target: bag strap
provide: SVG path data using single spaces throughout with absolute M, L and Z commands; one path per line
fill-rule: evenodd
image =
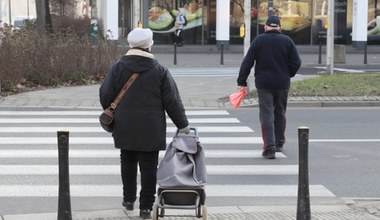
M 136 78 L 137 78 L 139 74 L 137 73 L 133 73 L 121 90 L 115 99 L 114 102 L 111 103 L 110 108 L 113 110 L 115 110 L 117 106 L 126 92 L 132 84 Z

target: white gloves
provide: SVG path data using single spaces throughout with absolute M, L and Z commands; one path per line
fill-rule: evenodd
M 190 128 L 191 127 L 187 126 L 184 128 L 179 129 L 179 133 L 188 134 L 190 133 Z

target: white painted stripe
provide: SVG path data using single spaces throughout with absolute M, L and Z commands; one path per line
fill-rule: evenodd
M 105 131 L 99 126 L 95 127 L 64 127 L 66 128 L 58 127 L 0 127 L 0 133 L 43 133 L 41 132 L 48 133 L 55 133 L 60 130 L 64 129 L 70 132 L 81 133 L 105 133 Z M 251 132 L 255 132 L 247 126 L 207 126 L 201 127 L 203 126 L 197 126 L 197 131 L 201 133 L 211 132 L 218 133 L 236 133 Z M 173 133 L 177 131 L 177 127 L 167 127 L 167 132 Z
M 209 175 L 246 175 L 244 176 L 253 175 L 298 175 L 298 165 L 206 165 L 207 173 Z M 0 165 L 0 175 L 58 175 L 58 165 Z M 120 175 L 120 165 L 69 165 L 70 175 Z
M 37 124 L 46 123 L 51 123 L 56 124 L 61 123 L 63 124 L 68 123 L 72 124 L 93 123 L 99 124 L 99 119 L 97 118 L 0 118 L 0 123 L 4 124 L 25 123 L 39 123 Z M 234 118 L 189 118 L 189 123 L 237 123 L 241 122 L 238 119 Z M 166 122 L 168 123 L 172 123 L 171 119 L 167 119 Z
M 324 142 L 380 142 L 380 139 L 310 139 L 309 142 L 315 142 L 313 143 Z
M 199 137 L 201 144 L 262 144 L 262 137 Z M 44 144 L 57 144 L 57 137 L 0 137 L 0 145 L 6 145 L 23 144 L 27 145 Z M 110 137 L 70 137 L 69 142 L 70 145 L 89 145 L 108 144 L 113 145 L 113 139 Z M 172 138 L 166 138 L 167 142 L 168 143 L 172 141 Z
M 343 68 L 334 68 L 334 70 L 344 72 L 359 73 L 361 73 L 365 71 L 363 70 L 349 69 Z M 314 67 L 317 69 L 326 69 L 326 67 Z
M 263 142 L 261 137 L 200 137 L 199 139 L 202 144 L 262 144 Z M 0 137 L 0 145 L 28 144 L 32 145 L 39 144 L 57 144 L 57 137 Z M 90 144 L 92 145 L 103 144 L 108 144 L 113 145 L 113 139 L 110 137 L 70 137 L 69 144 L 78 145 L 86 145 Z M 380 142 L 380 139 L 312 139 L 308 141 L 311 142 L 316 143 L 331 142 Z M 167 144 L 171 142 L 173 138 L 168 137 L 166 138 Z
M 36 149 L 32 150 L 19 149 L 15 150 L 0 150 L 0 158 L 58 158 L 58 150 Z M 262 158 L 262 150 L 212 150 L 204 149 L 206 159 L 207 158 Z M 74 149 L 69 151 L 69 157 L 72 158 L 119 158 L 120 151 L 118 149 L 110 150 L 76 150 Z M 276 153 L 276 158 L 288 158 L 282 153 Z M 160 151 L 160 158 L 164 157 L 165 151 Z
M 298 193 L 298 185 L 206 185 L 205 190 L 208 197 L 297 197 Z M 58 197 L 58 185 L 0 185 L 0 197 Z M 70 195 L 73 197 L 120 197 L 122 194 L 122 185 L 70 185 Z M 335 197 L 334 194 L 322 185 L 310 185 L 309 188 L 311 197 Z M 138 186 L 138 191 L 140 190 Z
M 97 111 L 0 111 L 0 115 L 3 116 L 49 116 L 47 115 L 54 116 L 64 116 L 62 115 L 71 116 L 99 116 L 101 112 L 101 110 Z M 197 111 L 186 110 L 186 115 L 190 116 L 195 115 L 229 115 L 229 113 L 225 110 L 195 110 Z

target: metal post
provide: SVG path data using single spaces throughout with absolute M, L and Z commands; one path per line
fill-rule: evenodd
M 221 46 L 221 51 L 220 64 L 223 65 L 224 65 L 224 45 L 222 42 L 220 46 Z
M 30 15 L 29 10 L 30 12 L 29 7 L 29 0 L 27 0 L 27 13 L 28 21 L 30 19 Z
M 298 188 L 297 211 L 297 220 L 311 220 L 310 203 L 309 189 L 308 166 L 308 153 L 309 131 L 309 127 L 298 127 L 299 155 L 299 169 L 298 176 L 299 174 Z
M 11 0 L 8 1 L 9 7 L 9 27 L 11 27 L 12 23 L 12 13 L 11 4 Z
M 58 146 L 58 150 L 59 156 L 58 154 L 59 170 L 59 188 L 58 203 L 58 207 L 57 220 L 72 220 L 71 208 L 70 195 L 69 170 L 69 131 L 57 131 Z
M 321 64 L 321 60 L 322 54 L 321 56 L 322 52 L 322 43 L 320 39 L 319 42 L 319 53 L 318 60 L 318 64 Z
M 273 0 L 268 0 L 268 16 L 274 15 L 273 14 Z
M 174 65 L 177 65 L 177 45 L 178 44 L 174 43 Z
M 364 49 L 364 64 L 367 64 L 367 42 L 365 42 Z

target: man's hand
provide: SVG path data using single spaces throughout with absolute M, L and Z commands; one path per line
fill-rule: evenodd
M 238 86 L 237 89 L 237 91 L 242 92 L 240 91 L 247 90 L 247 87 L 245 86 Z

